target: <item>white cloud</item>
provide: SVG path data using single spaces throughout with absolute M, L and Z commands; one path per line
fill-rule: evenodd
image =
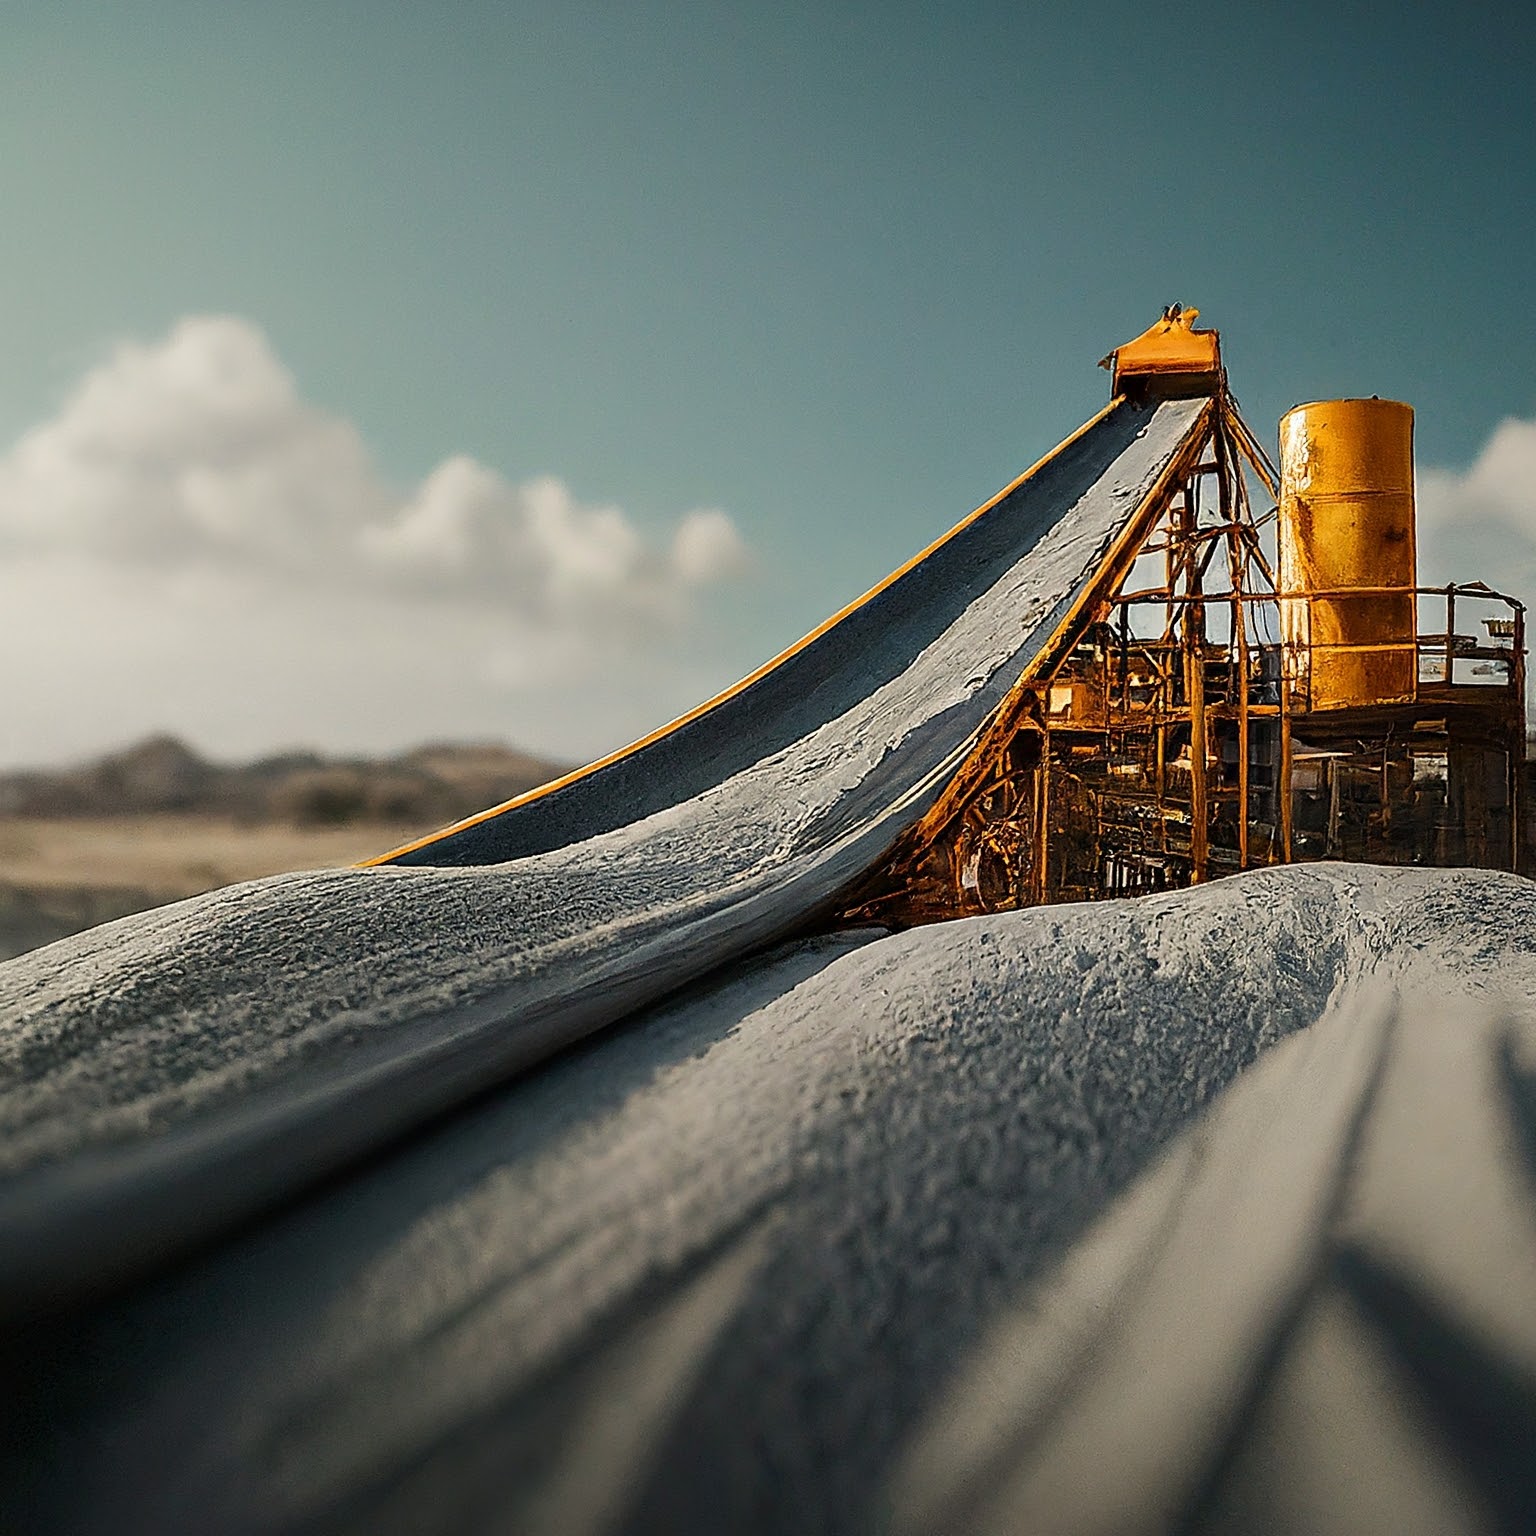
M 681 522 L 673 538 L 672 553 L 673 564 L 684 578 L 695 583 L 704 583 L 741 570 L 746 562 L 746 549 L 730 517 L 721 511 L 712 509 L 692 512 Z
M 258 330 L 235 317 L 185 319 L 157 345 L 124 344 L 80 383 L 53 418 L 24 435 L 0 464 L 0 542 L 12 548 L 56 550 L 157 564 L 227 559 L 304 571 L 319 556 L 327 571 L 343 564 L 358 528 L 387 513 L 387 499 L 354 428 L 304 403 Z
M 1536 422 L 1510 418 L 1502 422 L 1492 434 L 1470 469 L 1461 475 L 1429 469 L 1421 479 L 1421 495 L 1428 494 L 1439 510 L 1447 497 L 1454 502 L 1459 514 L 1498 521 L 1529 539 L 1536 540 Z
M 362 528 L 359 548 L 378 572 L 423 590 L 444 589 L 512 603 L 523 613 L 554 625 L 564 620 L 673 619 L 693 590 L 715 584 L 741 570 L 744 546 L 729 516 L 717 510 L 693 511 L 681 520 L 667 549 L 651 549 L 618 506 L 582 507 L 561 480 L 548 475 L 515 486 L 472 459 L 460 455 L 441 464 L 389 521 Z
M 213 750 L 246 751 L 300 739 L 365 749 L 436 734 L 505 735 L 551 751 L 580 752 L 647 727 L 722 680 L 690 653 L 699 601 L 743 572 L 746 549 L 730 517 L 715 508 L 689 512 L 661 537 L 650 537 L 617 505 L 584 505 L 553 475 L 515 483 L 465 454 L 447 458 L 407 494 L 389 487 L 352 424 L 307 402 L 259 329 L 237 317 L 188 317 L 155 344 L 125 343 L 83 379 L 52 418 L 25 434 L 0 461 L 0 645 L 26 663 L 12 675 L 0 760 L 43 760 L 156 728 L 178 728 Z
M 1496 428 L 1469 469 L 1461 473 L 1427 466 L 1417 474 L 1420 582 L 1433 585 L 1479 580 L 1528 604 L 1536 601 L 1536 420 L 1507 419 Z
M 124 344 L 76 388 L 53 419 L 26 434 L 0 463 L 0 542 L 14 550 L 74 552 L 117 560 L 167 564 L 227 563 L 335 584 L 414 590 L 502 603 L 524 620 L 544 624 L 602 617 L 640 628 L 681 618 L 690 593 L 736 571 L 742 546 L 728 517 L 716 510 L 689 513 L 668 543 L 653 547 L 618 506 L 585 507 L 552 475 L 515 485 L 466 455 L 445 459 L 408 497 L 391 495 L 352 425 L 306 402 L 256 326 L 236 317 L 191 317 L 155 345 Z

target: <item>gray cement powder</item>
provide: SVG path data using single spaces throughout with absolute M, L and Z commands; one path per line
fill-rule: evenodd
M 587 1045 L 136 1296 L 100 1306 L 32 1342 L 18 1496 L 46 1531 L 743 1530 L 1507 1529 L 1524 1506 L 1521 1382 L 1536 1379 L 1531 998 L 1536 960 L 1536 886 L 1506 875 L 1315 866 L 1249 875 L 1167 898 L 1006 914 L 883 938 L 855 934 L 788 949 Z M 1435 1426 L 1467 1394 L 1500 1410 L 1491 1452 L 1477 1453 Z M 1351 1457 L 1381 1474 L 1368 1486 L 1350 1482 Z M 1413 1326 L 1406 1295 L 1442 1330 Z

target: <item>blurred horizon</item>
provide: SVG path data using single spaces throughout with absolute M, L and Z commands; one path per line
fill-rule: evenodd
M 216 753 L 182 731 L 150 730 L 112 741 L 95 750 L 69 756 L 0 765 L 0 780 L 43 774 L 68 773 L 170 745 L 215 768 L 243 768 L 310 757 L 326 762 L 394 762 L 434 751 L 503 751 L 561 767 L 564 772 L 582 763 L 525 752 L 512 737 L 485 736 L 425 737 L 379 753 L 328 751 L 320 743 L 297 740 L 275 743 L 255 753 Z
M 305 759 L 334 763 L 360 762 L 377 763 L 407 760 L 436 752 L 465 753 L 487 752 L 504 753 L 548 764 L 563 771 L 582 764 L 525 753 L 514 739 L 488 735 L 414 740 L 397 749 L 377 753 L 328 751 L 316 743 L 302 741 L 280 742 L 254 753 L 222 754 L 210 751 L 185 733 L 151 728 L 130 738 L 113 741 L 98 749 L 79 755 L 0 766 L 0 782 L 37 775 L 68 773 L 152 751 L 168 749 L 185 753 L 215 769 L 237 769 Z
M 241 763 L 211 762 L 177 737 L 158 734 L 82 762 L 24 771 L 0 771 L 0 960 L 111 919 L 243 880 L 305 869 L 344 866 L 370 859 L 556 777 L 573 765 L 543 760 L 498 743 L 430 743 L 384 758 L 335 757 L 306 752 L 279 754 Z

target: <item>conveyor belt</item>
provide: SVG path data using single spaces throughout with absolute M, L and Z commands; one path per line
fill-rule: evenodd
M 741 685 L 624 753 L 392 856 L 387 866 L 257 881 L 93 930 L 0 967 L 0 1308 L 23 1308 L 142 1269 L 305 1185 L 432 1115 L 717 968 L 803 927 L 881 859 L 936 799 L 1010 688 L 1039 664 L 1101 582 L 1105 566 L 1203 435 L 1209 400 L 1138 404 L 1120 399 L 893 577 Z

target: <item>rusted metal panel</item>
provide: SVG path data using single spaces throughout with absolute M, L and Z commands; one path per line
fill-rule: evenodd
M 1283 642 L 1293 694 L 1304 708 L 1326 710 L 1414 700 L 1417 681 L 1416 557 L 1411 406 L 1393 400 L 1329 400 L 1298 406 L 1282 418 L 1278 548 Z

